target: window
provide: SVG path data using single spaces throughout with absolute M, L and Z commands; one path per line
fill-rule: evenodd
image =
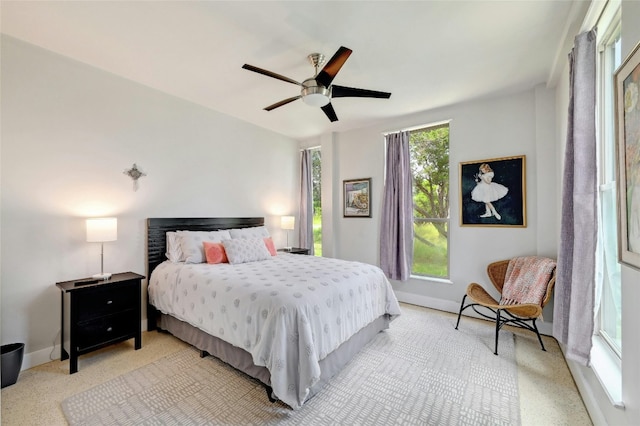
M 621 274 L 617 251 L 616 179 L 615 166 L 615 135 L 614 72 L 621 63 L 620 26 L 620 0 L 612 0 L 605 4 L 597 23 L 598 59 L 597 66 L 597 126 L 599 200 L 598 249 L 596 271 L 596 318 L 591 355 L 591 367 L 613 405 L 620 408 L 624 407 L 622 392 L 621 352 L 622 347 L 621 330 Z
M 412 275 L 445 278 L 449 277 L 449 181 L 449 123 L 429 126 L 410 131 L 410 151 L 413 182 L 414 224 L 414 258 L 412 268 Z
M 312 181 L 313 217 L 313 230 L 314 252 L 314 256 L 322 256 L 322 219 L 321 196 L 321 152 L 320 148 L 310 149 L 310 151 L 312 158 Z
M 597 314 L 596 332 L 610 347 L 616 355 L 620 358 L 622 344 L 621 337 L 621 274 L 617 251 L 616 180 L 615 162 L 616 156 L 615 143 L 614 84 L 613 77 L 615 71 L 621 63 L 620 22 L 619 17 L 613 18 L 603 32 L 599 45 L 599 100 L 598 104 L 599 118 L 599 186 L 600 215 L 599 238 L 599 258 L 600 270 L 598 274 L 600 301 Z

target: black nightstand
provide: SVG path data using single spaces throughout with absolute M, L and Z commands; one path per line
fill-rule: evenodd
M 61 361 L 70 358 L 70 375 L 78 371 L 78 356 L 118 342 L 134 338 L 136 351 L 141 348 L 141 282 L 145 277 L 135 273 L 127 272 L 114 274 L 107 280 L 84 279 L 55 283 L 61 291 Z
M 305 248 L 299 248 L 293 247 L 289 249 L 284 248 L 276 250 L 279 252 L 283 252 L 287 253 L 296 254 L 308 255 L 309 253 L 309 249 Z

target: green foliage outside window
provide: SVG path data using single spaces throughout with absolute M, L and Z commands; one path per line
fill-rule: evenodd
M 311 151 L 312 157 L 312 181 L 313 189 L 312 187 L 313 197 L 313 228 L 314 254 L 317 256 L 322 256 L 322 220 L 321 197 L 321 149 L 315 149 Z
M 448 265 L 449 197 L 449 124 L 439 126 L 424 128 L 410 132 L 410 149 L 413 180 L 414 222 L 414 260 L 412 270 L 412 274 L 445 278 L 449 276 Z

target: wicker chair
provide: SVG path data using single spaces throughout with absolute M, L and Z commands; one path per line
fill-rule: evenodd
M 458 329 L 462 313 L 466 308 L 470 307 L 481 316 L 495 322 L 496 326 L 495 335 L 495 349 L 494 354 L 498 356 L 498 340 L 499 330 L 506 324 L 517 326 L 535 332 L 543 351 L 546 351 L 535 321 L 541 316 L 544 307 L 550 299 L 556 278 L 555 268 L 547 286 L 546 291 L 541 305 L 533 304 L 522 304 L 502 305 L 497 301 L 480 285 L 476 283 L 470 283 L 462 300 L 455 329 Z M 508 259 L 488 264 L 487 271 L 490 281 L 501 295 L 509 260 Z M 489 310 L 493 315 L 478 311 L 478 305 Z M 467 297 L 471 299 L 471 303 L 464 305 Z

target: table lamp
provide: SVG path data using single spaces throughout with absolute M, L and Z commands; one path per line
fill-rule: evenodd
M 117 241 L 117 218 L 91 218 L 86 220 L 86 238 L 87 242 L 101 242 L 101 273 L 93 275 L 93 278 L 106 280 L 110 278 L 112 274 L 104 272 L 104 242 Z
M 291 250 L 292 247 L 289 244 L 289 230 L 293 230 L 295 227 L 295 217 L 293 216 L 282 216 L 281 219 L 281 228 L 285 230 L 287 230 L 287 246 L 284 248 L 287 250 Z

